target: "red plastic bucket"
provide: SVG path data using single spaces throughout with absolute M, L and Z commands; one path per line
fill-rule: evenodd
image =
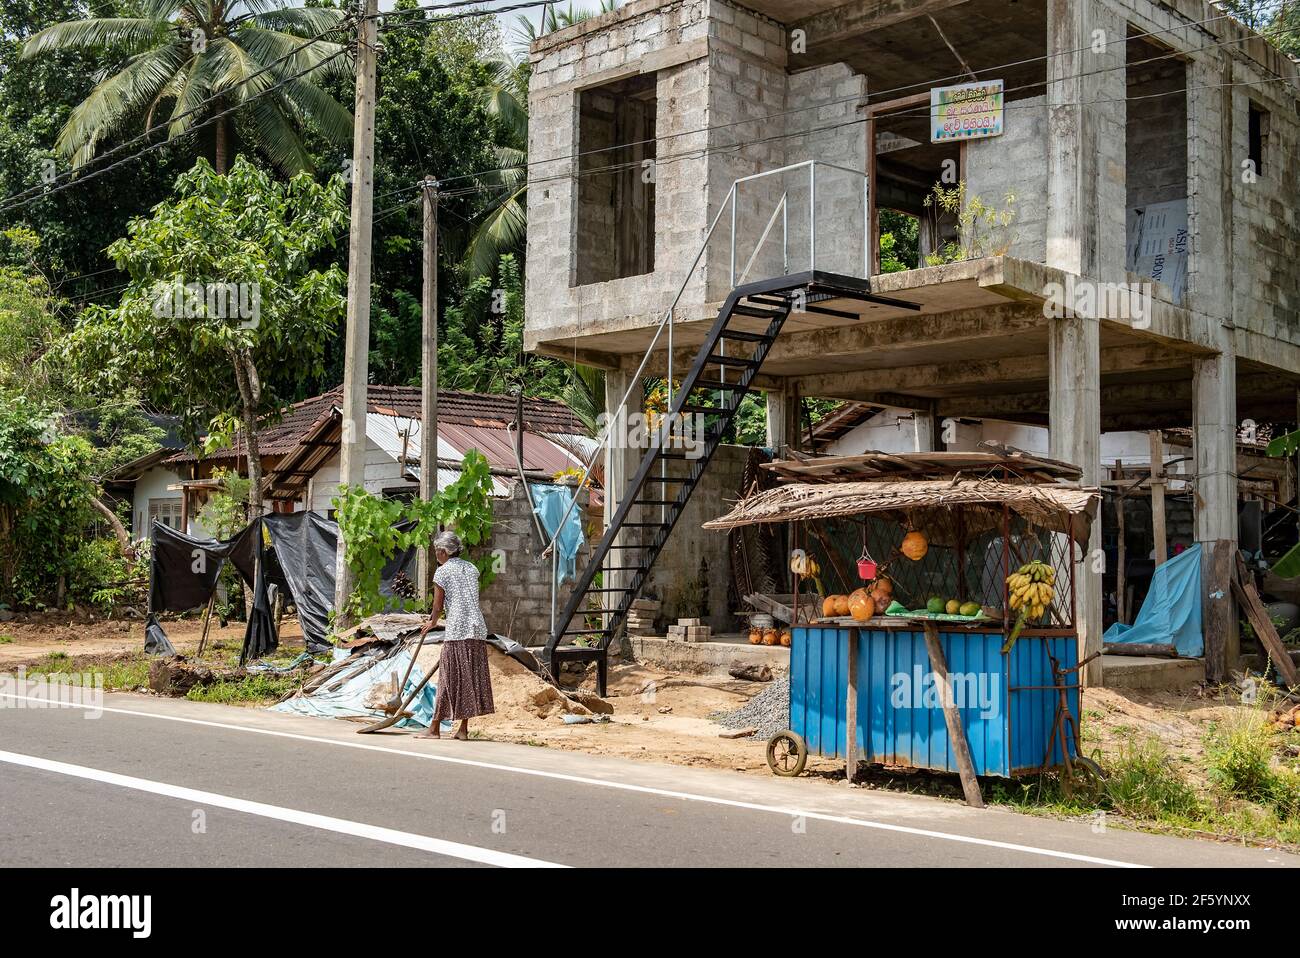
M 859 577 L 865 581 L 874 580 L 877 574 L 877 565 L 874 560 L 867 558 L 859 558 L 857 561 L 857 566 Z

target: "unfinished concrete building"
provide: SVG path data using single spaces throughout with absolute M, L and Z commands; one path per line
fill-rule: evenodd
M 738 402 L 742 387 L 766 393 L 771 446 L 797 444 L 799 396 L 856 400 L 918 411 L 918 446 L 941 449 L 942 422 L 964 416 L 1049 426 L 1051 456 L 1081 465 L 1085 483 L 1098 482 L 1102 432 L 1191 426 L 1195 443 L 1195 538 L 1203 547 L 1203 616 L 1209 676 L 1224 679 L 1237 651 L 1230 572 L 1237 541 L 1236 438 L 1242 422 L 1295 422 L 1300 353 L 1296 65 L 1204 0 L 635 0 L 618 10 L 540 39 L 532 47 L 526 348 L 607 369 L 610 408 L 626 415 L 640 410 L 635 378 L 695 373 L 701 383 L 721 383 L 718 409 Z M 661 552 L 683 503 L 664 464 L 614 442 L 606 466 L 612 548 L 600 552 L 612 623 L 645 581 L 644 562 Z M 932 127 L 931 90 L 997 81 L 1003 98 L 997 135 L 945 137 Z M 881 220 L 899 214 L 917 218 L 918 254 L 902 271 L 882 272 Z M 1078 621 L 1085 650 L 1100 648 L 1101 579 L 1085 574 Z M 935 185 L 977 197 L 991 213 L 962 225 L 935 203 Z M 735 336 L 706 341 L 721 311 L 736 312 Z M 561 620 L 552 639 L 563 649 L 581 628 Z M 641 496 L 620 513 L 621 488 Z

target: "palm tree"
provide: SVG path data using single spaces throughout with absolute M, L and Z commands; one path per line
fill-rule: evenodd
M 522 254 L 526 232 L 526 205 L 529 65 L 525 56 L 490 61 L 487 65 L 489 79 L 476 90 L 480 106 L 500 123 L 503 142 L 495 150 L 498 168 L 477 178 L 479 188 L 497 191 L 482 213 L 467 246 L 463 266 L 470 279 L 491 274 L 500 258 L 507 253 Z M 513 34 L 514 43 L 524 48 L 538 37 L 617 9 L 619 0 L 600 0 L 598 10 L 577 11 L 571 1 L 566 9 L 557 11 L 554 5 L 546 6 L 540 27 L 525 15 L 519 15 Z
M 229 169 L 230 119 L 239 114 L 257 135 L 258 145 L 282 171 L 292 174 L 311 167 L 298 128 L 308 124 L 333 144 L 347 145 L 352 135 L 352 114 L 315 84 L 319 78 L 351 71 L 339 44 L 312 39 L 338 26 L 344 19 L 343 11 L 325 8 L 284 8 L 272 0 L 141 0 L 139 17 L 95 18 L 59 23 L 32 36 L 22 47 L 23 58 L 71 49 L 103 53 L 111 62 L 86 99 L 72 111 L 54 147 L 76 169 L 92 159 L 102 141 L 140 123 L 144 130 L 169 117 L 168 139 L 186 134 L 197 124 L 235 106 L 239 111 L 214 119 L 214 169 L 223 175 Z

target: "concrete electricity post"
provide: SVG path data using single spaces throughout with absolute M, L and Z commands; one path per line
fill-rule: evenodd
M 422 403 L 420 498 L 427 501 L 438 495 L 437 446 L 438 383 L 437 355 L 438 345 L 437 318 L 438 281 L 437 270 L 438 246 L 437 228 L 438 208 L 437 181 L 426 174 L 422 182 L 424 219 L 422 326 Z M 420 550 L 418 573 L 419 594 L 423 598 L 430 594 L 433 565 L 431 550 L 427 547 Z
M 348 287 L 343 396 L 340 481 L 350 486 L 363 486 L 365 470 L 372 229 L 374 140 L 376 85 L 378 0 L 358 0 L 361 15 L 357 25 L 357 75 L 355 101 Z M 345 544 L 340 534 L 336 559 L 335 626 L 342 629 L 349 625 L 344 610 L 354 586 L 354 579 L 345 559 Z

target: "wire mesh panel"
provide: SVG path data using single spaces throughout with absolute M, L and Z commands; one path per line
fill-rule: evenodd
M 826 592 L 848 593 L 864 584 L 857 574 L 856 559 L 866 554 L 878 564 L 877 576 L 891 579 L 894 598 L 910 609 L 923 609 L 932 598 L 977 603 L 997 618 L 1007 606 L 1007 577 L 1030 560 L 1041 560 L 1057 570 L 1053 600 L 1038 626 L 1067 627 L 1072 624 L 1073 547 L 1063 520 L 1059 528 L 1031 521 L 996 504 L 929 508 L 900 512 L 875 512 L 859 518 L 843 518 L 804 523 L 796 535 L 801 547 L 818 559 Z

